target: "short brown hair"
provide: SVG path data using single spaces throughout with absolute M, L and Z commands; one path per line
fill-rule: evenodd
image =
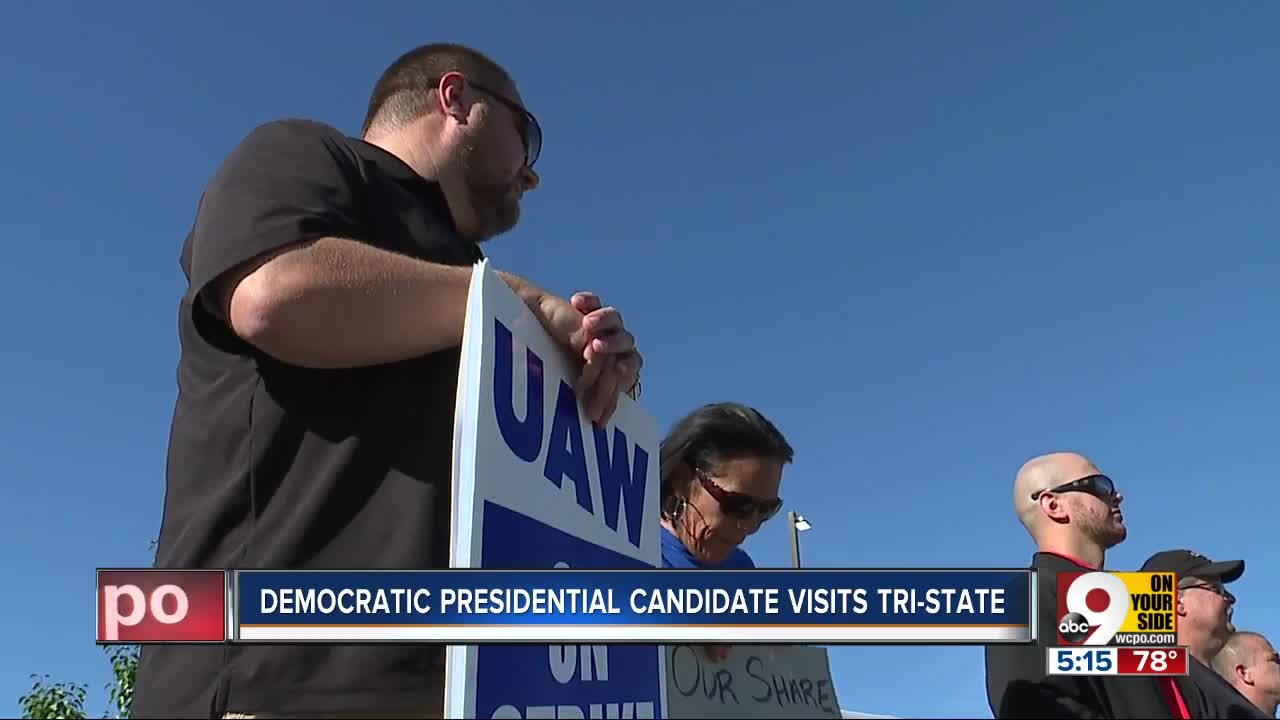
M 479 51 L 459 44 L 437 43 L 420 46 L 402 55 L 385 70 L 373 89 L 361 133 L 367 133 L 374 125 L 389 124 L 394 125 L 413 121 L 430 112 L 430 92 L 436 88 L 431 82 L 450 72 L 460 72 L 483 83 L 510 82 L 510 76 L 499 64 Z

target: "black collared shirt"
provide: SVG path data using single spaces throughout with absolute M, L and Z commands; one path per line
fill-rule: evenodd
M 988 700 L 995 718 L 1176 718 L 1153 679 L 1140 677 L 1107 677 L 1051 676 L 1047 674 L 1047 648 L 1056 644 L 1057 610 L 1058 606 L 1057 573 L 1091 570 L 1062 556 L 1049 553 L 1035 553 L 1031 566 L 1037 570 L 1037 618 L 1040 637 L 1035 645 L 992 645 L 985 648 Z
M 327 236 L 343 237 L 436 263 L 467 266 L 482 258 L 475 244 L 459 238 L 440 190 L 391 154 L 315 121 L 285 120 L 258 127 L 230 154 L 203 194 L 180 260 L 190 285 L 177 308 L 181 354 L 177 371 L 178 391 L 169 444 L 166 489 L 156 565 L 163 568 L 392 569 L 448 567 L 452 437 L 459 352 L 455 349 L 387 365 L 343 370 L 303 369 L 278 360 L 241 341 L 205 298 L 211 282 L 240 263 L 286 245 Z M 141 654 L 133 717 L 218 717 L 225 712 L 407 711 L 439 706 L 443 689 L 443 649 L 426 645 L 258 646 L 147 646 Z
M 1267 714 L 1253 704 L 1217 672 L 1191 656 L 1187 676 L 1178 676 L 1175 680 L 1193 718 L 1216 718 L 1227 720 L 1263 718 L 1269 720 L 1275 720 L 1273 716 Z

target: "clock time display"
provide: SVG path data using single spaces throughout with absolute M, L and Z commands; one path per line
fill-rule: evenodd
M 1153 647 L 1075 646 L 1071 647 L 1051 647 L 1047 649 L 1047 674 L 1052 675 L 1100 676 L 1115 675 L 1146 675 L 1151 676 L 1186 675 L 1188 671 L 1186 647 Z

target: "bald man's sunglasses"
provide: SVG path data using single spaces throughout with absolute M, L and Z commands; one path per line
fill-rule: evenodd
M 719 486 L 702 470 L 694 468 L 695 475 L 706 492 L 716 500 L 725 514 L 740 519 L 749 517 L 754 513 L 758 515 L 762 523 L 773 517 L 781 509 L 783 502 L 781 498 L 775 498 L 771 500 L 759 500 L 750 495 L 726 490 Z
M 1033 501 L 1038 499 L 1042 493 L 1047 492 L 1057 494 L 1068 492 L 1084 492 L 1104 500 L 1108 500 L 1114 497 L 1116 493 L 1113 481 L 1105 475 L 1097 474 L 1088 476 L 1045 490 L 1033 492 L 1030 497 Z

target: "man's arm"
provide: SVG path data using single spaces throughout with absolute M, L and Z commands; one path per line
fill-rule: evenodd
M 440 265 L 386 251 L 361 242 L 336 238 L 324 238 L 283 249 L 231 272 L 217 284 L 222 314 L 238 336 L 281 361 L 310 368 L 342 368 L 395 362 L 460 345 L 472 268 Z M 525 281 L 502 273 L 513 289 L 536 312 L 548 295 Z
M 352 240 L 323 238 L 279 249 L 240 266 L 217 280 L 213 288 L 220 314 L 240 338 L 286 363 L 313 368 L 341 368 L 395 362 L 460 345 L 472 268 L 448 266 L 418 260 Z M 579 302 L 586 312 L 516 276 L 498 272 L 554 337 L 585 365 L 579 387 L 591 418 L 606 423 L 616 408 L 617 393 L 628 390 L 640 368 L 640 356 L 634 352 L 634 341 L 615 309 Z

